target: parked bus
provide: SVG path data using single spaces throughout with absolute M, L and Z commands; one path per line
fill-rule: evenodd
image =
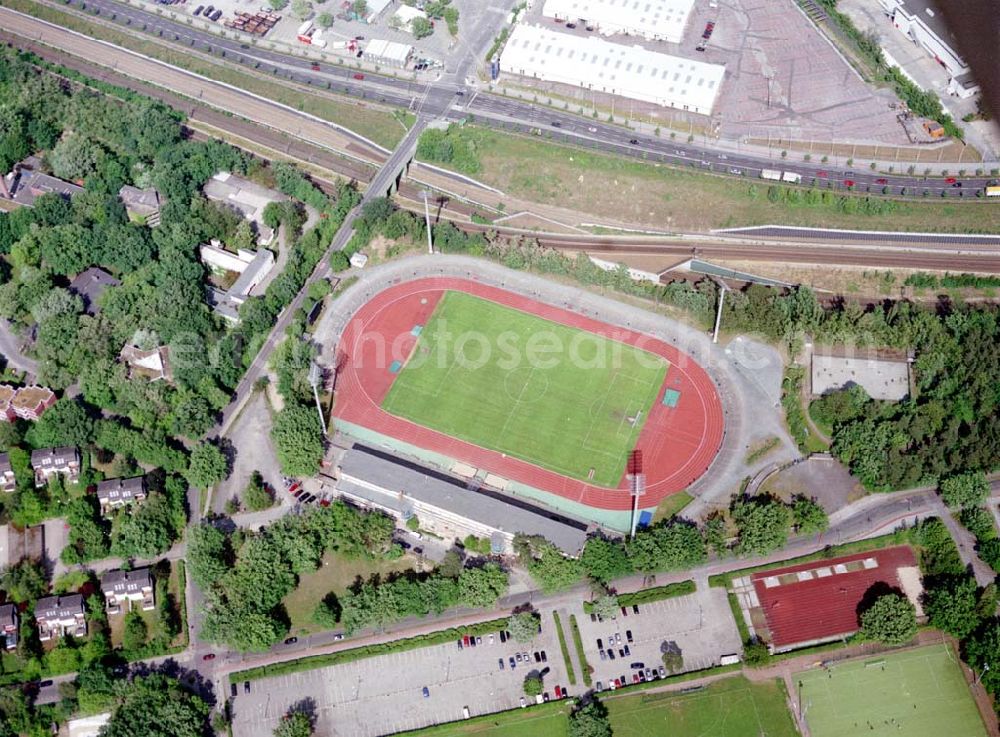
M 986 188 L 986 197 L 1000 197 L 1000 185 L 994 183 L 990 183 Z

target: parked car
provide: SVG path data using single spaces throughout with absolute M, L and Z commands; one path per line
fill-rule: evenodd
M 640 681 L 639 675 L 637 674 L 633 674 L 632 680 L 634 684 L 638 684 Z
M 626 656 L 625 649 L 623 648 L 619 648 L 618 653 L 619 655 L 623 660 Z
M 644 672 L 647 680 L 652 680 L 654 672 L 650 668 L 646 668 Z
M 243 688 L 244 686 L 244 693 L 248 695 L 251 691 L 250 681 L 244 681 Z
M 635 604 L 632 607 L 632 609 L 634 614 L 639 614 L 640 612 L 639 605 Z M 740 173 L 738 170 L 734 173 Z
M 214 12 L 215 9 L 213 5 L 208 5 L 203 12 L 204 16 L 206 17 L 210 16 L 212 12 Z
M 599 649 L 603 649 L 603 641 L 601 638 L 597 638 L 596 642 Z
M 638 671 L 638 678 L 640 682 L 645 682 L 646 679 L 644 671 L 639 670 L 641 671 Z
M 591 621 L 592 623 L 596 623 L 597 619 L 596 613 L 592 612 L 590 614 Z
M 517 654 L 516 652 L 516 661 L 518 662 L 522 662 L 522 655 L 519 651 Z
M 542 696 L 543 696 L 543 702 L 547 703 L 550 699 L 549 693 L 548 692 L 544 692 Z
M 628 611 L 626 606 L 621 606 L 623 607 L 620 607 L 623 617 L 627 617 L 628 615 Z
M 457 645 L 459 650 L 465 649 L 464 648 L 463 643 L 461 638 L 460 637 L 457 641 Z
M 616 644 L 621 644 L 621 639 L 622 641 L 621 634 L 619 633 L 615 633 L 615 640 Z
M 212 21 L 218 21 L 224 12 L 220 9 L 216 9 L 212 15 L 211 18 Z
M 334 641 L 340 641 L 344 639 L 344 634 L 340 633 L 336 633 L 334 636 Z
M 429 688 L 425 685 L 422 689 L 422 694 L 424 698 L 428 698 L 430 694 L 429 693 Z
M 500 631 L 499 635 L 501 643 L 505 643 L 507 639 L 505 631 Z
M 607 652 L 608 658 L 611 660 L 615 660 L 615 654 L 614 650 L 609 648 L 606 652 Z
M 289 645 L 297 643 L 298 639 L 296 636 L 293 636 L 289 637 L 284 640 L 284 644 Z
M 515 669 L 515 658 L 510 656 L 509 660 L 509 664 L 511 669 Z
M 547 663 L 547 655 L 546 653 L 543 649 L 540 653 L 541 655 L 541 659 L 543 663 Z
M 469 646 L 470 644 L 470 639 L 468 635 L 464 635 L 462 639 L 465 646 Z
M 489 637 L 489 644 L 491 645 L 495 644 L 495 636 L 492 634 L 490 634 Z
M 200 16 L 202 12 L 204 9 L 204 5 L 199 5 L 195 10 L 193 13 L 194 16 Z
M 624 656 L 628 657 L 629 656 L 631 655 L 630 649 L 628 645 L 626 643 L 623 648 Z
M 474 639 L 476 639 L 476 644 L 477 646 L 482 644 L 482 637 L 480 636 L 478 636 Z
M 215 659 L 217 654 L 213 653 L 208 653 L 202 657 L 203 661 L 210 661 Z
M 660 665 L 658 669 L 659 674 L 660 678 L 665 678 L 666 676 L 666 670 L 664 665 Z
M 632 631 L 630 630 L 626 630 L 626 638 L 628 643 L 633 643 L 633 638 Z
M 498 659 L 499 670 L 501 670 L 501 671 L 505 669 L 505 663 L 503 658 L 502 657 Z
M 607 656 L 605 651 L 602 649 L 600 650 L 599 651 L 600 659 L 603 661 L 607 660 Z
M 643 662 L 634 662 L 630 664 L 630 668 L 634 669 L 639 670 L 643 669 L 645 666 Z
M 237 696 L 237 685 L 235 682 L 231 683 L 231 697 L 234 698 Z
M 528 652 L 522 652 L 522 657 L 524 662 L 530 662 L 530 658 Z

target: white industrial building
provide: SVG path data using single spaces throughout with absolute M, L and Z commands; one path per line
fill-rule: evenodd
M 932 56 L 948 73 L 950 78 L 947 92 L 962 98 L 967 98 L 977 93 L 980 89 L 973 77 L 969 66 L 955 48 L 956 41 L 945 21 L 944 17 L 939 14 L 932 0 L 879 0 L 880 5 L 895 27 L 902 33 Z
M 383 66 L 390 66 L 404 68 L 409 61 L 413 50 L 412 45 L 383 40 L 371 40 L 364 50 L 364 57 L 373 63 Z
M 546 0 L 543 9 L 543 16 L 564 21 L 576 22 L 593 27 L 604 35 L 623 34 L 639 36 L 649 40 L 658 40 L 680 43 L 694 0 Z
M 612 43 L 594 36 L 579 36 L 552 31 L 535 25 L 520 25 L 515 28 L 501 55 L 500 68 L 502 72 L 545 80 L 707 115 L 711 114 L 724 77 L 725 67 L 647 50 L 641 47 Z

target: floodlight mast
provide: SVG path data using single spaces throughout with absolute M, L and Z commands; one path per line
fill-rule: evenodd
M 321 426 L 324 436 L 327 436 L 327 428 L 319 398 L 318 391 L 318 386 L 322 377 L 322 373 L 320 367 L 315 361 L 311 361 L 308 376 L 308 381 L 312 387 Z

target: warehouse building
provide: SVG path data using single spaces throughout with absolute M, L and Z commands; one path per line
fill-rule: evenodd
M 975 82 L 968 64 L 957 51 L 956 40 L 944 19 L 935 8 L 933 0 L 879 0 L 880 5 L 895 27 L 908 38 L 927 52 L 949 73 L 948 93 L 963 98 L 969 98 L 980 90 L 979 85 Z
M 604 35 L 623 34 L 639 36 L 648 40 L 656 40 L 680 43 L 695 0 L 546 0 L 543 9 L 543 16 L 557 20 L 577 22 L 594 28 Z
M 383 40 L 372 40 L 364 50 L 364 55 L 367 60 L 381 66 L 388 66 L 400 68 L 405 68 L 411 57 L 413 49 L 412 45 Z
M 551 31 L 535 25 L 519 25 L 513 32 L 505 47 L 500 60 L 501 72 L 570 85 L 588 90 L 620 96 L 705 115 L 711 114 L 724 77 L 725 66 L 694 61 L 633 46 L 612 43 L 594 36 L 578 36 Z

